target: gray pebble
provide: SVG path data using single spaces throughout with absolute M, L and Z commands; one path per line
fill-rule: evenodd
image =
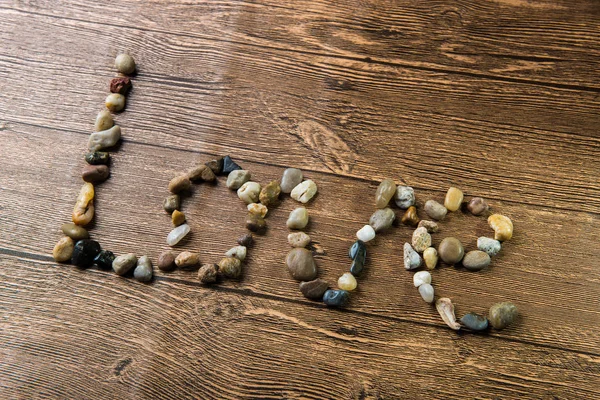
M 236 190 L 240 188 L 243 184 L 250 180 L 251 176 L 250 172 L 246 170 L 235 170 L 230 172 L 228 176 L 226 184 L 228 188 L 232 190 Z
M 487 329 L 489 325 L 489 323 L 486 317 L 479 315 L 475 313 L 469 313 L 464 315 L 460 320 L 463 325 L 470 329 L 474 331 L 483 331 Z
M 302 171 L 296 168 L 289 168 L 284 170 L 281 181 L 281 191 L 288 194 L 299 184 L 303 181 L 303 176 Z
M 415 204 L 415 199 L 414 188 L 407 186 L 397 186 L 396 192 L 394 196 L 394 200 L 397 206 L 402 209 L 407 209 Z
M 109 148 L 117 144 L 117 143 L 121 137 L 121 130 L 120 126 L 116 125 L 108 129 L 101 131 L 92 133 L 89 138 L 88 147 L 90 151 L 97 151 L 105 148 Z
M 380 209 L 375 211 L 370 218 L 369 223 L 376 233 L 387 229 L 391 227 L 396 216 L 394 212 L 389 208 Z
M 486 267 L 490 264 L 490 256 L 485 252 L 478 250 L 473 250 L 475 251 L 470 251 L 466 253 L 462 261 L 463 266 L 467 269 L 471 271 L 479 271 Z
M 421 265 L 422 261 L 421 257 L 412 247 L 409 243 L 404 243 L 404 265 L 405 269 L 410 270 L 416 269 Z
M 147 256 L 143 256 L 138 259 L 136 267 L 134 271 L 134 278 L 141 282 L 148 282 L 152 280 L 153 274 L 153 269 L 151 259 Z
M 441 204 L 434 200 L 428 200 L 425 204 L 424 209 L 428 216 L 434 219 L 439 221 L 444 219 L 446 215 L 448 210 Z
M 496 256 L 501 249 L 501 242 L 497 240 L 491 238 L 485 237 L 480 237 L 477 241 L 477 245 L 478 249 L 485 252 L 490 256 Z
M 137 257 L 132 253 L 128 253 L 115 258 L 112 264 L 112 267 L 115 273 L 119 275 L 125 275 L 136 265 L 137 261 Z

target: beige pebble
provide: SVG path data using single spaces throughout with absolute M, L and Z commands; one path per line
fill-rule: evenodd
M 290 245 L 289 246 L 302 248 L 307 246 L 311 241 L 311 239 L 309 235 L 303 232 L 293 232 L 295 233 L 290 233 L 287 238 Z
M 307 209 L 303 207 L 299 207 L 290 212 L 289 218 L 286 223 L 288 228 L 293 229 L 301 229 L 305 228 L 308 223 L 309 219 L 309 215 Z
M 338 284 L 338 288 L 342 290 L 351 291 L 355 290 L 357 286 L 357 281 L 355 277 L 349 272 L 345 273 L 339 277 L 337 284 Z
M 432 247 L 428 247 L 423 253 L 423 258 L 428 269 L 431 270 L 435 269 L 437 265 L 438 261 L 438 253 L 436 249 Z
M 488 222 L 490 226 L 495 232 L 495 239 L 499 241 L 505 241 L 511 239 L 513 234 L 513 224 L 511 220 L 507 217 L 499 214 L 493 214 L 488 218 Z
M 136 69 L 136 65 L 134 59 L 129 54 L 121 53 L 116 56 L 115 61 L 115 66 L 120 73 L 127 75 L 133 74 Z
M 175 263 L 177 267 L 182 268 L 191 268 L 196 266 L 200 264 L 199 254 L 187 251 L 184 251 L 179 254 L 175 259 Z
M 171 193 L 176 194 L 183 191 L 188 190 L 191 188 L 191 182 L 187 175 L 183 175 L 173 178 L 169 183 L 168 188 Z
M 95 122 L 95 131 L 100 132 L 98 131 L 103 131 L 109 129 L 114 126 L 114 121 L 111 113 L 106 109 L 104 109 L 98 113 Z
M 117 93 L 112 93 L 107 96 L 105 100 L 105 104 L 106 108 L 112 112 L 118 112 L 122 111 L 125 107 L 125 96 L 122 95 Z
M 444 205 L 448 211 L 457 211 L 461 206 L 464 197 L 463 192 L 459 189 L 455 187 L 450 187 L 447 192 L 444 203 Z
M 438 312 L 442 318 L 445 323 L 451 328 L 455 330 L 459 330 L 461 326 L 456 320 L 454 306 L 449 298 L 441 298 L 436 301 L 435 305 Z
M 267 215 L 268 211 L 268 209 L 265 205 L 258 203 L 252 203 L 247 205 L 247 208 L 248 212 L 259 216 L 263 218 Z
M 412 238 L 412 245 L 414 249 L 418 252 L 422 252 L 426 249 L 431 246 L 431 236 L 425 227 L 415 229 L 413 233 Z
M 238 197 L 247 204 L 257 203 L 261 189 L 261 185 L 256 182 L 249 181 L 244 183 L 237 191 Z
M 66 236 L 61 238 L 53 248 L 53 258 L 58 262 L 66 262 L 70 260 L 74 249 L 74 241 L 70 237 Z

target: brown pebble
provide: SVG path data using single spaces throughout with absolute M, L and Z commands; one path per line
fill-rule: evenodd
M 220 260 L 218 265 L 220 273 L 229 278 L 238 278 L 241 274 L 242 269 L 241 266 L 241 262 L 238 258 L 232 257 L 227 257 Z
M 436 222 L 428 220 L 422 220 L 418 223 L 418 227 L 425 227 L 429 233 L 434 233 L 439 231 L 439 226 Z
M 293 248 L 288 254 L 286 258 L 286 262 L 290 275 L 295 279 L 299 281 L 307 281 L 314 280 L 317 276 L 317 268 L 311 251 L 304 248 Z
M 266 228 L 266 223 L 264 219 L 260 215 L 252 214 L 254 213 L 249 213 L 247 214 L 246 223 L 246 228 L 251 231 L 253 232 L 260 233 L 264 232 Z
M 219 157 L 218 159 L 207 162 L 205 165 L 209 167 L 215 175 L 219 175 L 223 172 L 224 161 L 223 157 Z
M 175 264 L 180 268 L 186 269 L 190 269 L 200 264 L 199 254 L 187 251 L 184 251 L 179 254 L 175 259 Z
M 82 178 L 85 182 L 96 183 L 102 182 L 106 180 L 109 176 L 109 168 L 105 165 L 86 165 L 82 171 Z
M 481 214 L 489 209 L 489 205 L 487 203 L 483 198 L 479 197 L 475 197 L 470 200 L 467 206 L 468 211 L 472 213 L 474 215 L 481 215 Z
M 161 271 L 168 272 L 174 270 L 176 267 L 175 260 L 175 256 L 173 252 L 169 251 L 164 251 L 159 255 L 158 260 L 158 267 Z
M 461 242 L 457 238 L 453 237 L 446 237 L 441 242 L 438 247 L 438 255 L 445 263 L 450 265 L 455 264 L 459 262 L 463 259 L 464 253 L 464 248 Z
M 208 166 L 204 165 L 199 165 L 190 169 L 188 172 L 188 178 L 192 181 L 201 181 L 212 182 L 216 180 L 216 176 L 212 170 Z
M 320 278 L 311 281 L 305 282 L 301 282 L 299 285 L 300 290 L 305 297 L 309 299 L 316 300 L 322 300 L 323 295 L 329 286 L 328 282 Z
M 198 274 L 198 278 L 201 283 L 205 284 L 212 283 L 216 282 L 218 273 L 218 265 L 214 264 L 205 264 L 200 267 Z
M 248 247 L 252 245 L 254 241 L 253 235 L 249 233 L 242 236 L 237 239 L 237 243 L 242 246 Z
M 262 188 L 259 195 L 259 199 L 262 204 L 266 206 L 274 205 L 278 203 L 278 199 L 281 192 L 281 188 L 278 182 L 275 180 L 270 182 Z
M 165 199 L 163 203 L 163 207 L 166 212 L 170 214 L 179 209 L 181 204 L 181 199 L 179 195 L 173 194 L 175 195 L 170 195 L 166 198 Z
M 70 260 L 72 256 L 74 249 L 74 241 L 70 237 L 66 236 L 60 239 L 57 243 L 53 249 L 53 253 L 52 254 L 54 259 L 58 262 L 66 262 Z
M 110 92 L 113 93 L 118 93 L 122 95 L 126 95 L 132 87 L 130 78 L 126 77 L 119 77 L 111 80 L 110 85 Z
M 66 223 L 61 226 L 62 232 L 67 236 L 76 241 L 89 238 L 89 232 L 84 228 L 72 223 Z
M 413 227 L 417 226 L 420 220 L 419 219 L 417 214 L 417 210 L 415 206 L 410 206 L 406 211 L 403 216 L 401 220 L 402 223 Z
M 182 175 L 172 179 L 169 183 L 168 188 L 170 192 L 176 194 L 183 191 L 188 190 L 189 190 L 191 186 L 191 182 L 187 175 Z
M 174 210 L 172 214 L 172 222 L 174 226 L 179 226 L 183 224 L 186 220 L 186 217 L 184 213 L 178 210 Z

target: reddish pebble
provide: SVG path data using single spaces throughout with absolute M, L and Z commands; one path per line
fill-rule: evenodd
M 109 168 L 105 165 L 86 165 L 82 171 L 82 177 L 84 181 L 92 183 L 96 183 L 105 181 L 109 176 Z

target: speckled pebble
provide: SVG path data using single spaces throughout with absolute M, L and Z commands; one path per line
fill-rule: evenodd
M 137 265 L 134 271 L 134 278 L 140 282 L 146 283 L 151 281 L 153 277 L 153 269 L 151 259 L 147 256 L 142 256 L 137 260 Z
M 227 178 L 226 185 L 229 189 L 233 190 L 237 190 L 245 183 L 251 179 L 251 173 L 246 170 L 235 170 L 230 172 Z
M 109 164 L 110 160 L 110 154 L 107 152 L 93 151 L 95 152 L 89 152 L 85 154 L 84 158 L 87 163 L 91 165 L 105 165 Z
M 163 207 L 164 209 L 167 213 L 172 214 L 174 211 L 179 209 L 181 204 L 181 199 L 179 195 L 174 194 L 167 197 L 166 197 L 163 203 Z
M 244 261 L 246 257 L 247 253 L 247 248 L 244 246 L 239 245 L 241 246 L 235 246 L 228 250 L 225 254 L 225 256 L 230 257 L 234 257 L 240 260 L 240 261 Z
M 247 205 L 247 208 L 248 212 L 256 215 L 262 217 L 260 218 L 265 218 L 268 213 L 268 209 L 265 205 L 258 203 L 252 203 Z
M 428 220 L 421 220 L 418 224 L 418 228 L 422 227 L 426 228 L 429 233 L 435 233 L 439 231 L 439 226 L 436 222 Z
M 415 204 L 415 196 L 414 189 L 409 186 L 398 186 L 394 195 L 394 200 L 397 206 L 402 209 L 407 209 Z
M 518 310 L 516 306 L 512 303 L 508 302 L 500 302 L 502 303 L 497 303 L 491 306 L 489 310 L 488 317 L 490 324 L 496 329 L 503 329 L 507 327 L 513 323 L 516 319 L 518 315 Z
M 217 281 L 218 273 L 219 268 L 217 264 L 205 264 L 200 267 L 198 274 L 198 278 L 200 282 L 204 284 L 208 284 L 213 283 Z
M 264 204 L 266 206 L 276 205 L 278 202 L 279 196 L 281 192 L 281 188 L 278 181 L 275 180 L 270 182 L 261 189 L 259 196 L 260 203 Z
M 121 112 L 125 108 L 126 98 L 122 94 L 116 93 L 110 93 L 105 100 L 105 104 L 106 108 L 112 112 L 116 113 Z
M 289 244 L 293 247 L 303 248 L 307 246 L 311 241 L 311 239 L 309 235 L 303 232 L 293 232 L 295 233 L 290 233 L 287 238 Z
M 425 227 L 415 229 L 413 233 L 412 238 L 412 247 L 418 252 L 422 252 L 426 249 L 431 246 L 432 240 L 431 236 Z
M 422 261 L 421 257 L 412 247 L 409 243 L 404 243 L 404 265 L 405 269 L 410 270 L 416 269 L 421 266 Z
M 369 223 L 373 228 L 376 232 L 380 232 L 390 228 L 395 220 L 395 215 L 394 211 L 389 208 L 385 208 L 383 209 L 379 209 L 374 212 L 370 218 Z
M 477 245 L 478 249 L 485 252 L 490 256 L 496 256 L 500 251 L 502 246 L 500 241 L 491 238 L 485 237 L 479 237 L 477 241 Z
M 302 171 L 296 168 L 288 168 L 282 173 L 281 186 L 281 191 L 284 193 L 289 194 L 296 186 L 302 182 L 303 176 Z
M 221 259 L 218 265 L 220 273 L 226 277 L 235 279 L 240 277 L 242 271 L 241 262 L 238 258 L 232 257 L 228 257 Z
M 438 221 L 443 220 L 446 215 L 448 210 L 441 204 L 434 200 L 428 200 L 425 204 L 424 209 L 426 213 L 429 217 Z

